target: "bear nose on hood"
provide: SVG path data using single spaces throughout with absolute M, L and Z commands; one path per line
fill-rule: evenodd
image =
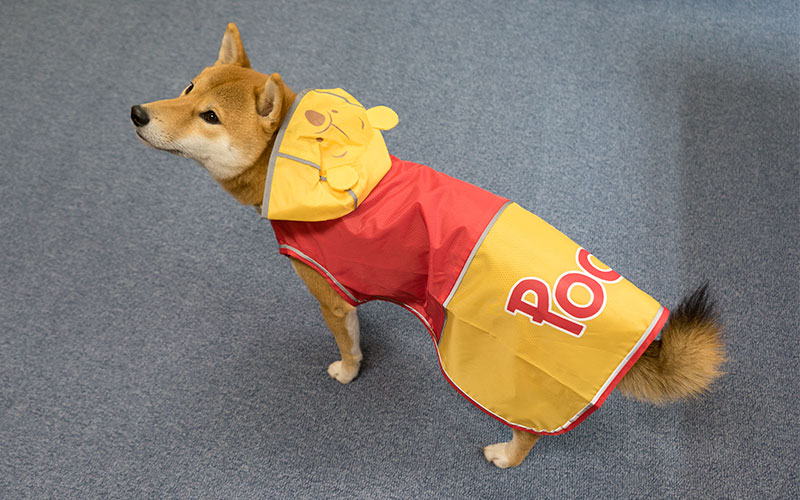
M 325 116 L 317 111 L 312 110 L 308 110 L 304 113 L 306 118 L 313 126 L 318 126 L 323 124 L 325 120 Z

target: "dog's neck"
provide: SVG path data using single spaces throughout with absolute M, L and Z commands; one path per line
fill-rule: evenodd
M 241 173 L 229 179 L 219 179 L 218 181 L 222 187 L 238 201 L 242 204 L 255 206 L 260 212 L 260 206 L 263 200 L 269 161 L 278 131 L 293 103 L 297 95 L 287 87 L 284 87 L 284 94 L 281 115 L 278 125 L 273 133 L 265 150 L 255 162 Z

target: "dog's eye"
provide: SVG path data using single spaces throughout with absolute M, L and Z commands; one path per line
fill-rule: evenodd
M 186 87 L 183 93 L 185 95 L 189 94 L 192 90 L 194 86 L 193 82 Z
M 200 114 L 200 117 L 204 119 L 207 122 L 211 124 L 219 124 L 220 122 L 219 118 L 213 110 L 209 110 Z

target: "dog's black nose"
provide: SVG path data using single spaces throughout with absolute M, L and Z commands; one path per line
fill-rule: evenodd
M 136 105 L 131 108 L 131 119 L 136 127 L 140 127 L 144 126 L 148 124 L 150 120 L 148 115 L 146 111 L 141 105 Z

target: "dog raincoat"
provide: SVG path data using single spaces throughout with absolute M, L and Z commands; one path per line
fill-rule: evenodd
M 386 106 L 367 109 L 342 89 L 308 90 L 298 96 L 280 130 L 270 160 L 261 215 L 271 220 L 281 253 L 301 260 L 319 272 L 349 304 L 355 305 L 378 299 L 398 303 L 419 318 L 431 333 L 445 378 L 472 403 L 509 426 L 540 434 L 559 434 L 573 428 L 603 403 L 611 391 L 654 339 L 669 316 L 666 309 L 546 222 L 508 200 L 419 164 L 403 161 L 388 154 L 380 131 L 394 127 L 398 116 Z

